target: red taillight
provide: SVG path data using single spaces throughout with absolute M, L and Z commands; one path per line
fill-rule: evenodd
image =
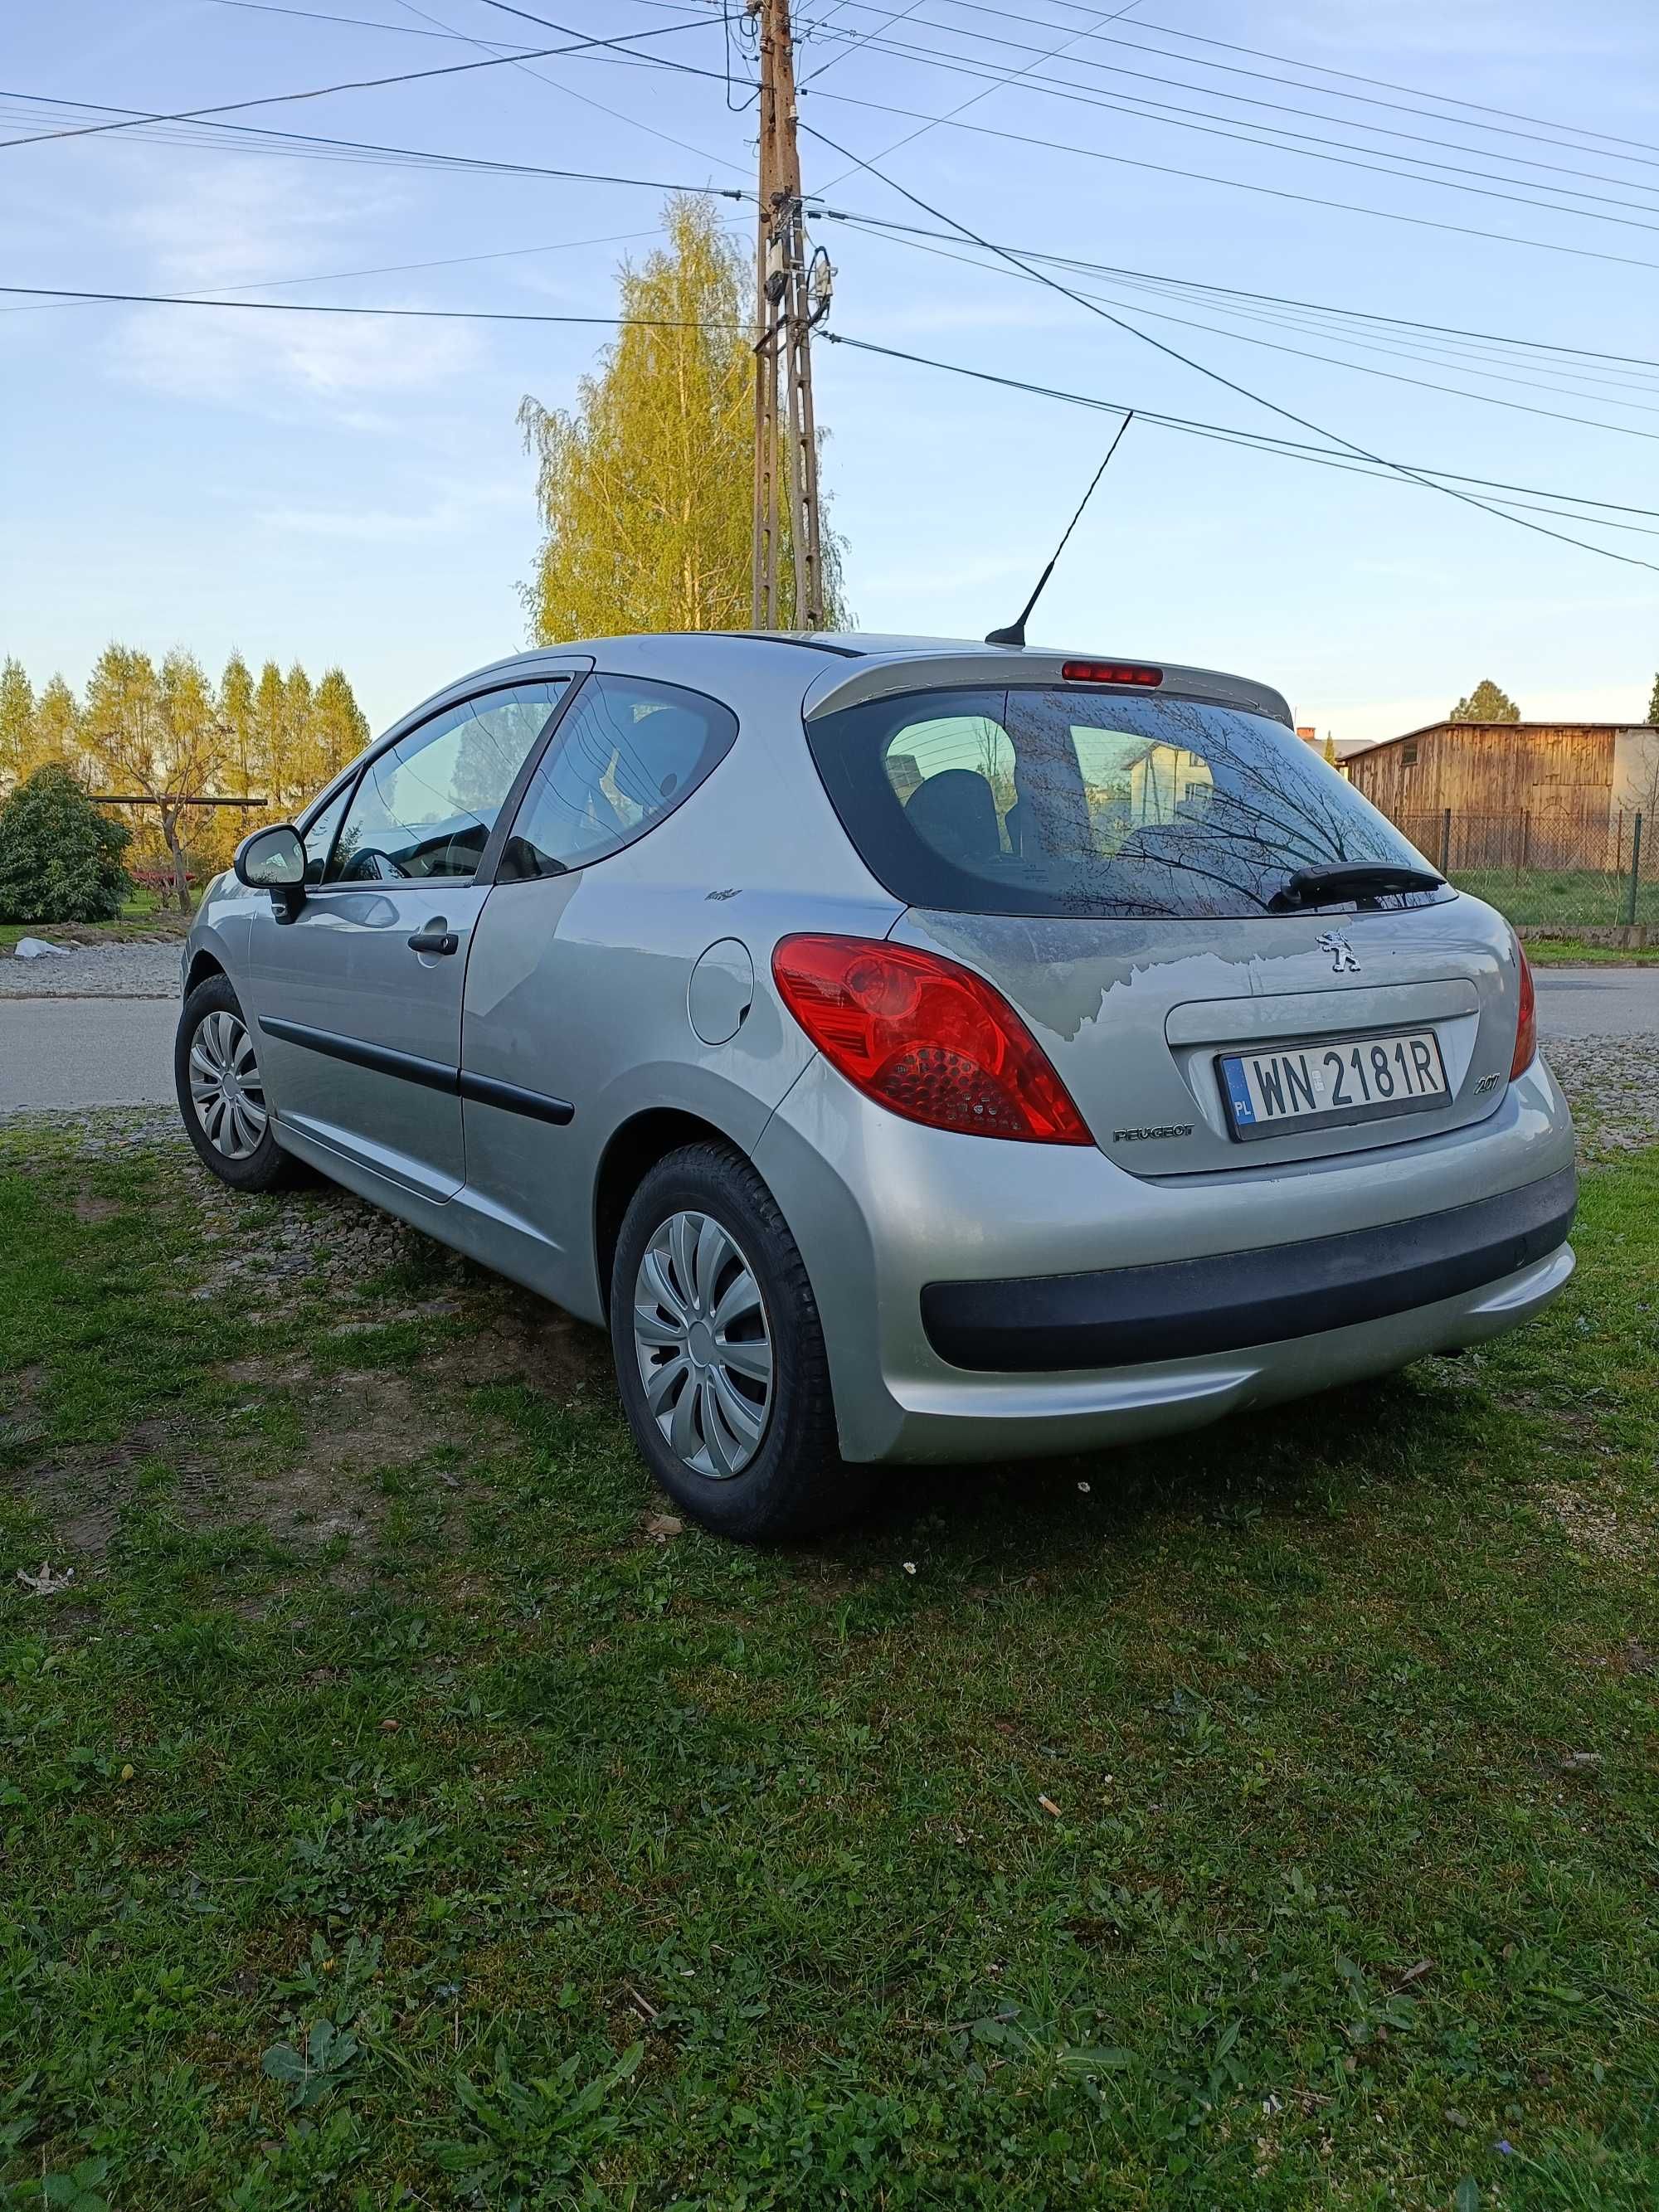
M 1515 946 L 1518 966 L 1519 999 L 1517 1030 L 1510 1075 L 1510 1081 L 1520 1076 L 1531 1064 L 1537 1053 L 1537 1035 L 1535 992 L 1532 973 L 1522 946 L 1516 938 Z
M 1157 667 L 1090 660 L 1068 660 L 1062 664 L 1061 676 L 1064 681 L 1095 683 L 1152 688 L 1161 685 L 1163 672 Z
M 783 1000 L 815 1046 L 860 1091 L 894 1113 L 934 1127 L 992 1137 L 1048 1143 L 1087 1144 L 1093 1141 L 1064 1085 L 1022 1020 L 996 990 L 972 972 L 939 955 L 883 941 L 832 935 L 802 935 L 783 939 L 773 952 L 773 975 Z

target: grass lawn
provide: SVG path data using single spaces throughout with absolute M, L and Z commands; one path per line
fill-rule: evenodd
M 184 937 L 189 927 L 190 917 L 162 906 L 151 894 L 140 890 L 123 906 L 120 915 L 113 921 L 90 924 L 0 923 L 0 952 L 9 953 L 22 936 L 35 935 L 53 942 L 95 944 L 155 937 Z
M 1626 967 L 1659 964 L 1659 945 L 1637 950 L 1626 950 L 1592 943 L 1565 934 L 1559 937 L 1527 939 L 1525 949 L 1530 963 L 1535 967 L 1603 965 Z
M 1631 921 L 1629 872 L 1618 875 L 1590 870 L 1453 869 L 1450 878 L 1457 888 L 1490 903 L 1516 925 L 1559 925 L 1565 933 L 1585 926 L 1618 926 Z M 1659 923 L 1659 872 L 1650 873 L 1644 860 L 1635 920 L 1638 923 Z
M 1542 1323 L 1484 1353 L 1166 1444 L 1084 1461 L 902 1480 L 871 1526 L 810 1548 L 757 1556 L 660 1522 L 591 1334 L 410 1241 L 375 1273 L 346 1200 L 241 1200 L 208 1185 L 183 1150 L 106 1148 L 22 1126 L 0 1134 L 0 2203 L 137 2212 L 191 2207 L 998 2208 L 1643 2208 L 1659 2203 L 1659 1150 L 1595 1170 L 1586 1182 L 1577 1281 Z M 76 1578 L 51 1595 L 15 1579 L 46 1559 Z

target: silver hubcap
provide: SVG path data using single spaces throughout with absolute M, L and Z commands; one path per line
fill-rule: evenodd
M 718 1480 L 742 1473 L 761 1445 L 771 1407 L 774 1359 L 766 1310 L 757 1279 L 745 1256 L 728 1231 L 706 1213 L 679 1212 L 665 1220 L 653 1234 L 639 1266 L 634 1295 L 634 1334 L 637 1361 L 648 1409 L 669 1449 L 691 1470 Z
M 189 1059 L 191 1097 L 199 1122 L 212 1147 L 227 1158 L 240 1160 L 249 1158 L 258 1148 L 266 1132 L 268 1117 L 263 1085 L 251 1038 L 242 1021 L 229 1012 L 216 1012 L 208 1014 L 198 1025 L 191 1042 Z

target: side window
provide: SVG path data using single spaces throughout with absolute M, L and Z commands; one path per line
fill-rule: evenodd
M 353 787 L 349 782 L 313 817 L 303 835 L 305 854 L 305 883 L 313 886 L 322 881 L 329 853 Z
M 474 875 L 496 818 L 525 759 L 562 695 L 564 681 L 529 684 L 487 692 L 435 716 L 368 764 L 326 867 L 325 881 L 347 883 L 414 878 L 468 879 Z
M 1017 805 L 1014 752 L 1002 723 L 991 714 L 961 714 L 915 722 L 904 726 L 889 744 L 884 763 L 890 787 L 904 806 L 912 828 L 946 857 L 968 865 L 1010 849 L 1009 822 Z
M 634 842 L 690 795 L 722 759 L 735 740 L 738 724 L 729 708 L 706 696 L 644 678 L 590 677 L 533 775 L 501 855 L 499 880 L 529 880 L 578 868 Z

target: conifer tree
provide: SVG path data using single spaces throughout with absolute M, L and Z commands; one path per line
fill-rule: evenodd
M 36 704 L 33 687 L 21 663 L 9 656 L 0 665 L 0 782 L 9 786 L 22 781 L 33 764 Z
M 371 735 L 368 721 L 357 702 L 348 678 L 337 665 L 326 670 L 316 688 L 313 702 L 313 721 L 318 762 L 318 785 L 326 781 L 366 746 Z
M 1468 696 L 1459 700 L 1448 719 L 1453 723 L 1516 722 L 1521 719 L 1519 708 L 1501 688 L 1489 679 L 1483 679 Z
M 32 765 L 59 765 L 75 769 L 81 759 L 81 710 L 69 685 L 60 673 L 54 673 L 42 689 L 35 706 Z
M 252 677 L 240 651 L 233 649 L 222 672 L 218 690 L 218 712 L 225 730 L 226 754 L 224 774 L 228 795 L 260 794 L 254 776 L 254 694 Z

